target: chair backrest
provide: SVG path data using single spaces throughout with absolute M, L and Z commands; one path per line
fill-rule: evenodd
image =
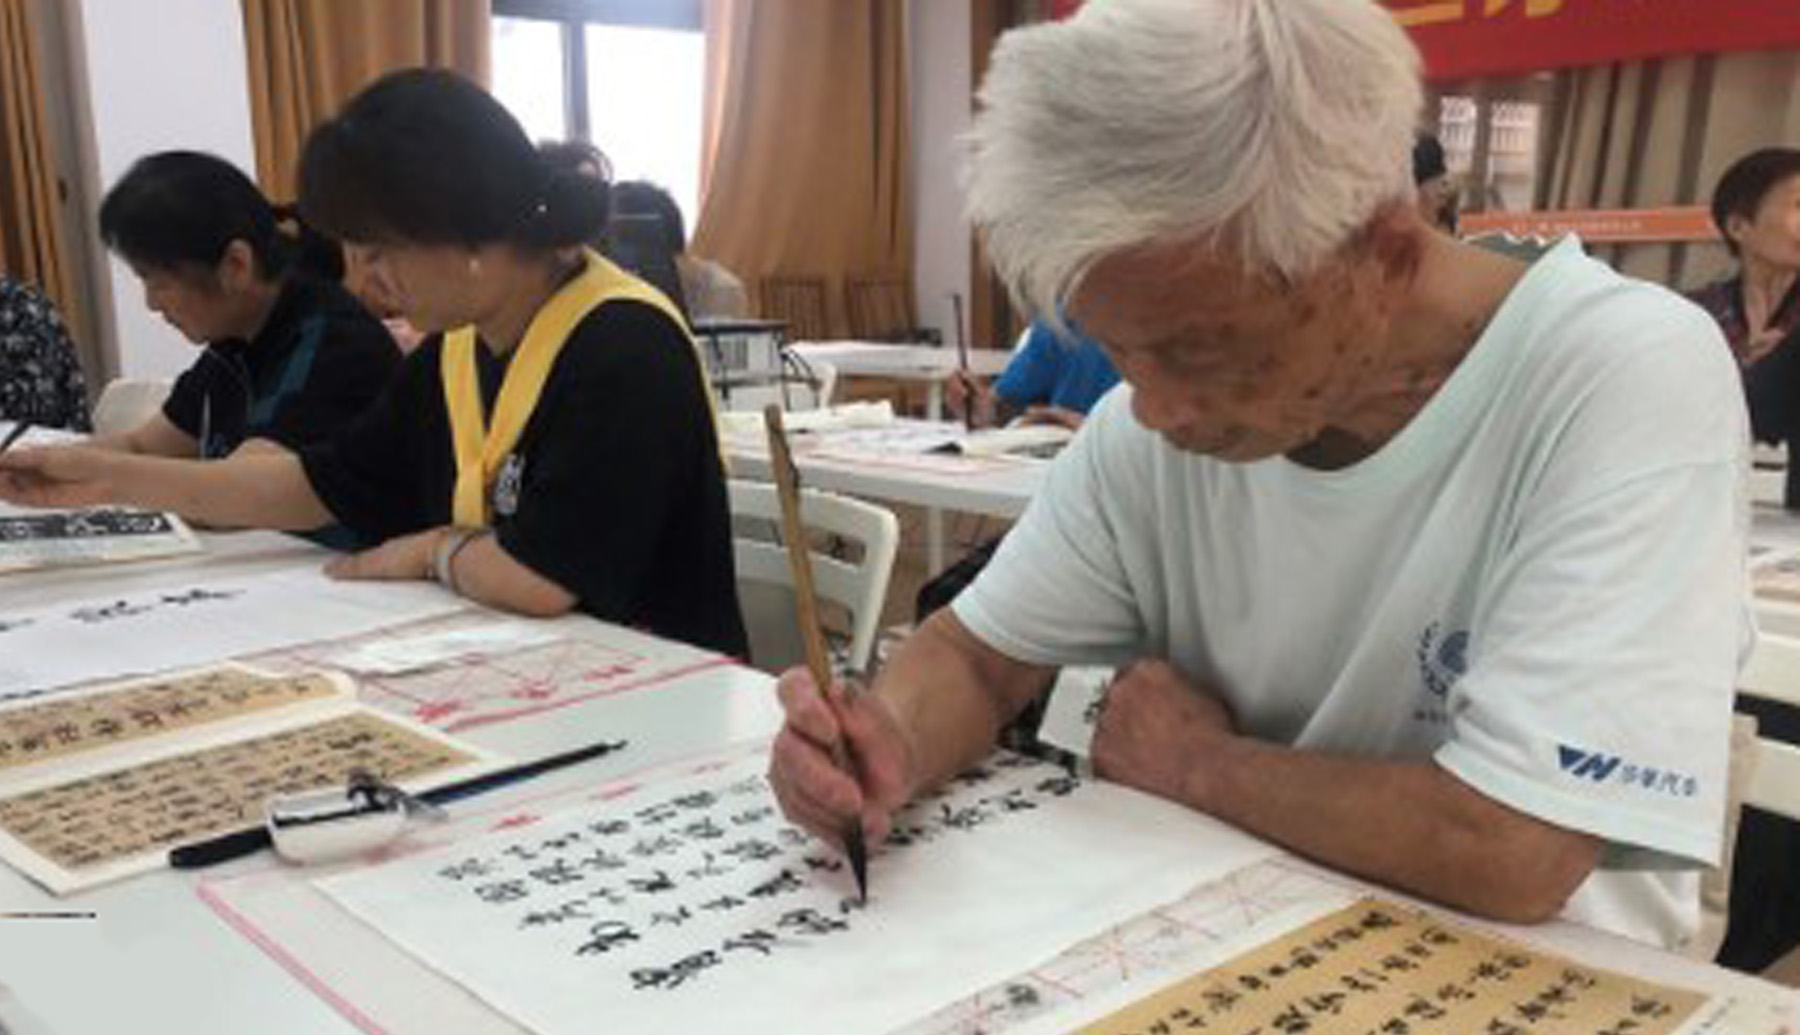
M 1756 762 L 1743 803 L 1800 822 L 1800 747 L 1760 735 L 1757 740 Z M 1739 695 L 1800 707 L 1800 639 L 1764 633 L 1738 679 Z
M 832 339 L 825 282 L 822 276 L 771 276 L 762 278 L 759 285 L 759 315 L 768 319 L 783 321 L 788 325 L 787 339 L 815 341 Z
M 1787 453 L 1785 445 L 1770 445 L 1758 442 L 1753 444 L 1751 469 L 1749 475 L 1749 495 L 1751 502 L 1775 506 L 1783 506 L 1787 476 Z
M 93 410 L 92 417 L 94 432 L 101 435 L 125 433 L 135 429 L 159 411 L 171 390 L 173 382 L 162 379 L 143 379 L 119 378 L 111 381 L 104 388 Z
M 860 548 L 860 556 L 851 561 L 814 548 L 810 549 L 814 583 L 819 599 L 845 608 L 852 626 L 844 663 L 850 671 L 864 671 L 871 660 L 899 539 L 898 521 L 892 512 L 876 505 L 810 489 L 801 490 L 801 519 L 809 535 Z M 791 569 L 782 540 L 779 497 L 773 484 L 733 479 L 727 484 L 734 527 L 734 553 L 740 598 L 751 643 L 752 662 L 774 672 L 804 661 L 793 597 Z
M 870 341 L 910 341 L 916 338 L 918 330 L 913 288 L 909 277 L 863 277 L 847 279 L 845 286 L 845 303 L 851 336 L 856 339 Z

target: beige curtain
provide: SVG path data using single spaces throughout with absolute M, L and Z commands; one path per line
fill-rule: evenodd
M 46 119 L 38 50 L 37 0 L 0 0 L 0 271 L 39 286 L 70 319 L 80 312 L 71 305 L 74 299 L 58 223 L 59 190 Z
M 1716 180 L 1729 165 L 1744 153 L 1765 146 L 1800 146 L 1800 55 L 1789 50 L 1690 57 L 1557 72 L 1546 110 L 1535 208 L 1546 209 L 1641 208 L 1709 204 Z M 1730 266 L 1724 247 L 1710 244 L 1607 245 L 1599 254 L 1626 272 L 1677 287 L 1691 287 L 1720 274 Z
M 828 324 L 833 334 L 847 333 L 845 282 L 857 277 L 911 278 L 912 217 L 907 169 L 909 109 L 905 78 L 904 0 L 708 0 L 705 17 L 708 61 L 702 154 L 702 198 L 692 248 L 696 254 L 719 261 L 742 277 L 760 305 L 763 281 L 813 277 L 823 281 Z
M 266 194 L 278 201 L 292 198 L 295 188 L 295 168 L 306 133 L 367 83 L 392 69 L 423 66 L 451 68 L 485 85 L 490 79 L 491 0 L 241 0 L 247 41 L 250 92 L 258 178 Z

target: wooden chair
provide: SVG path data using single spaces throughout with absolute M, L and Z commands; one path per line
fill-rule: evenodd
M 811 537 L 858 550 L 859 556 L 851 560 L 810 547 L 815 585 L 821 604 L 835 604 L 849 613 L 850 632 L 842 660 L 849 671 L 864 672 L 872 659 L 879 623 L 899 541 L 898 520 L 892 512 L 876 505 L 812 489 L 801 490 L 802 523 Z M 805 660 L 793 599 L 791 568 L 779 535 L 781 517 L 779 499 L 774 484 L 733 479 L 727 485 L 734 530 L 734 553 L 740 600 L 749 637 L 753 664 L 775 673 Z
M 847 279 L 845 286 L 845 300 L 851 336 L 857 340 L 872 341 L 920 341 L 913 286 L 909 277 L 864 277 Z
M 787 324 L 787 341 L 809 341 L 828 340 L 832 338 L 825 279 L 819 276 L 772 276 L 762 278 L 759 287 L 759 315 L 767 319 L 778 320 Z

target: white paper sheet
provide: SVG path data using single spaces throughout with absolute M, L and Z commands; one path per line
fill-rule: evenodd
M 1083 760 L 1091 758 L 1093 739 L 1100 710 L 1114 674 L 1111 668 L 1072 665 L 1061 670 L 1049 696 L 1043 720 L 1039 730 L 1039 739 L 1044 743 L 1068 752 Z
M 616 803 L 572 810 L 456 847 L 320 881 L 320 889 L 406 950 L 540 1035 L 591 1032 L 598 1023 L 617 1031 L 886 1032 L 1053 956 L 1060 948 L 1180 895 L 1190 887 L 1275 854 L 1273 849 L 1185 809 L 1113 786 L 1075 780 L 1044 763 L 1006 755 L 902 814 L 900 834 L 872 859 L 870 904 L 857 909 L 847 869 L 832 851 L 780 821 L 758 759 Z
M 43 609 L 0 612 L 0 700 L 18 699 L 89 681 L 205 665 L 243 655 L 356 634 L 461 610 L 468 605 L 442 588 L 424 583 L 334 581 L 310 565 L 292 570 L 233 579 L 209 579 L 197 572 L 193 584 L 159 590 L 146 590 Z
M 371 675 L 390 675 L 427 670 L 451 662 L 519 652 L 559 640 L 557 633 L 545 623 L 534 623 L 516 620 L 486 621 L 481 624 L 390 638 L 359 645 L 326 655 L 326 663 L 355 673 Z

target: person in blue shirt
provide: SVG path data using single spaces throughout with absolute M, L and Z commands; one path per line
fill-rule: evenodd
M 959 376 L 947 384 L 947 401 L 953 413 L 960 417 L 968 412 L 971 427 L 989 427 L 1018 421 L 1024 423 L 1055 423 L 1078 429 L 1090 409 L 1120 378 L 1101 345 L 1071 328 L 1060 334 L 1044 321 L 1034 321 L 1026 331 L 1005 371 L 991 386 L 984 386 Z

